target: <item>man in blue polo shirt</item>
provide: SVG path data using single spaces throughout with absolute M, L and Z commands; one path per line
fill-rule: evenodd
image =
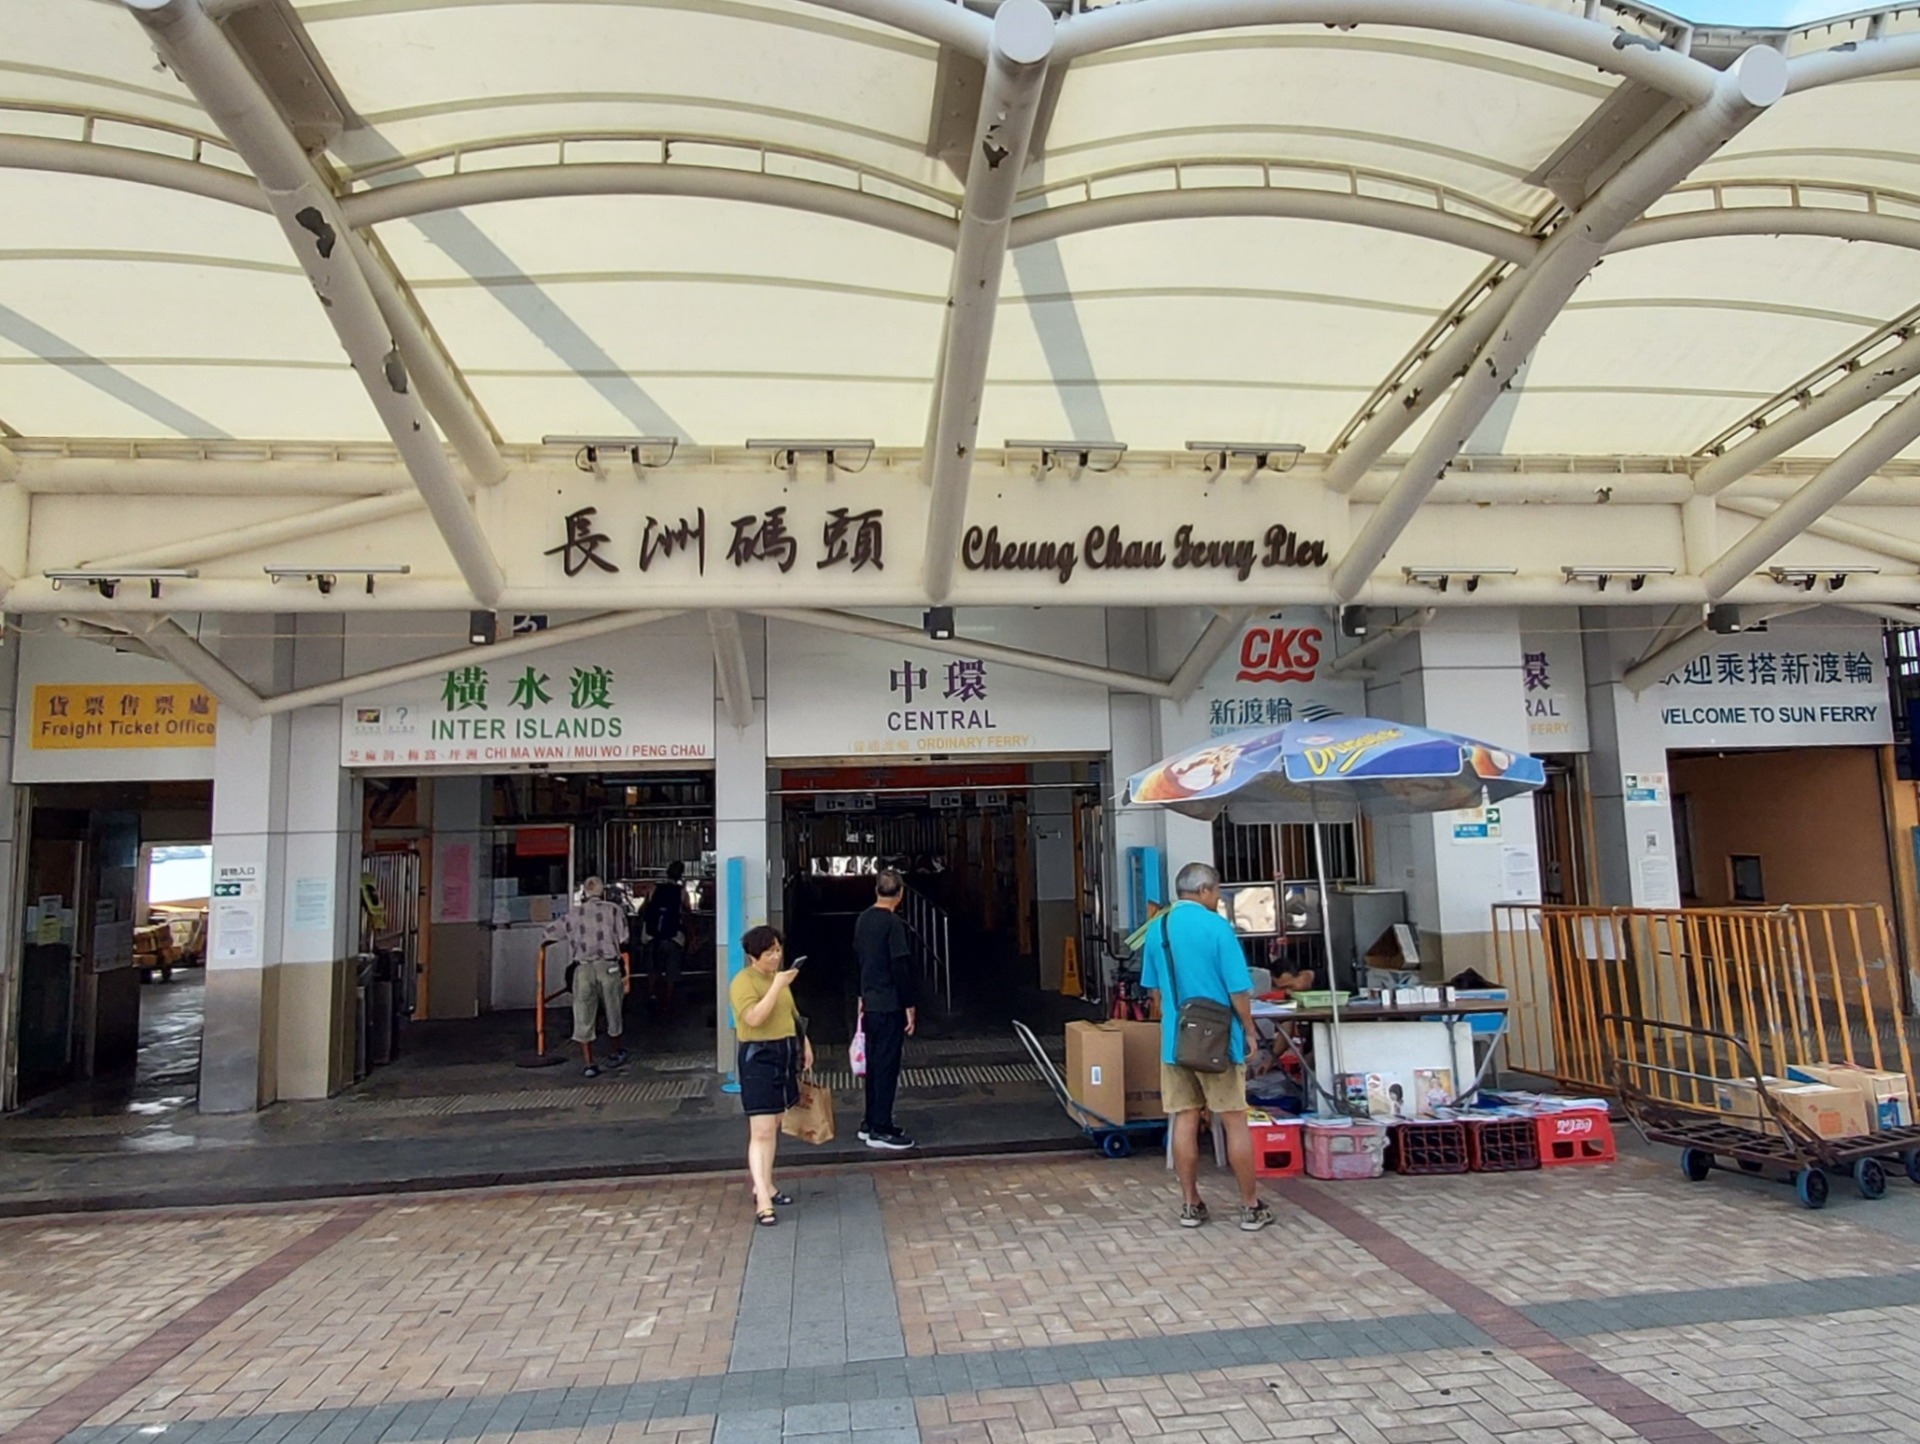
M 1252 1143 L 1247 1121 L 1246 1066 L 1247 1040 L 1254 1035 L 1251 1007 L 1251 980 L 1239 939 L 1219 910 L 1220 878 L 1214 867 L 1196 861 L 1182 868 L 1176 878 L 1177 903 L 1148 928 L 1142 970 L 1142 985 L 1152 992 L 1163 1023 L 1162 1090 L 1164 1106 L 1172 1121 L 1174 1161 L 1182 1192 L 1179 1225 L 1196 1229 L 1210 1220 L 1198 1188 L 1200 1110 L 1203 1106 L 1221 1120 L 1240 1193 L 1240 1228 L 1252 1233 L 1275 1221 L 1270 1208 L 1257 1197 Z M 1231 1007 L 1237 1016 L 1231 1031 L 1231 1069 L 1222 1073 L 1202 1073 L 1177 1065 L 1177 1018 L 1182 1001 L 1204 997 Z

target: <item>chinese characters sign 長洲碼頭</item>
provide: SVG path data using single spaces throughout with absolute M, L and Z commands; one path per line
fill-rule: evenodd
M 59 684 L 36 684 L 32 691 L 32 713 L 28 735 L 30 747 L 36 750 L 176 748 L 211 748 L 215 741 L 217 702 L 205 689 L 191 683 L 117 684 Z
M 802 558 L 802 524 L 782 505 L 735 517 L 710 519 L 705 508 L 669 518 L 646 514 L 637 537 L 622 547 L 606 529 L 596 506 L 579 507 L 561 517 L 561 540 L 543 553 L 558 559 L 565 577 L 619 573 L 629 566 L 649 575 L 677 565 L 704 576 L 708 571 L 710 534 L 722 564 L 737 571 L 764 564 L 783 574 L 791 571 Z M 819 536 L 813 570 L 884 571 L 884 509 L 827 508 L 810 534 Z
M 349 766 L 600 765 L 710 757 L 713 743 L 711 651 L 674 645 L 657 636 L 650 647 L 591 644 L 565 645 L 507 660 L 491 662 L 481 655 L 410 683 L 347 701 L 343 709 L 342 762 Z
M 1892 736 L 1881 638 L 1867 629 L 1794 627 L 1776 622 L 1769 631 L 1731 638 L 1676 668 L 1653 690 L 1668 741 L 1671 746 L 1813 746 L 1885 744 Z

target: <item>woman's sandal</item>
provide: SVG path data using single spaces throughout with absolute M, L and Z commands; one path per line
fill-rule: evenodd
M 795 1201 L 792 1196 L 783 1192 L 775 1192 L 771 1198 L 772 1204 L 779 1207 L 791 1206 Z
M 773 1208 L 769 1207 L 762 1209 L 757 1209 L 755 1213 L 755 1221 L 758 1226 L 765 1227 L 770 1227 L 778 1225 L 778 1218 Z

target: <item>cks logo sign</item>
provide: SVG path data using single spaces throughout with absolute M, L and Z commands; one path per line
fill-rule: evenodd
M 1308 682 L 1314 679 L 1320 657 L 1321 631 L 1317 628 L 1253 627 L 1243 636 L 1237 680 L 1244 682 Z

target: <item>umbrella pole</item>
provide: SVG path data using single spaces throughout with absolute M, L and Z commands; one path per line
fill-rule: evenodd
M 1327 870 L 1321 825 L 1316 819 L 1312 826 L 1318 893 L 1321 913 L 1323 950 L 1327 959 L 1331 1014 L 1330 1037 L 1331 1046 L 1330 1075 L 1333 1096 L 1338 1102 L 1342 1062 L 1339 1009 L 1339 989 L 1331 936 Z

